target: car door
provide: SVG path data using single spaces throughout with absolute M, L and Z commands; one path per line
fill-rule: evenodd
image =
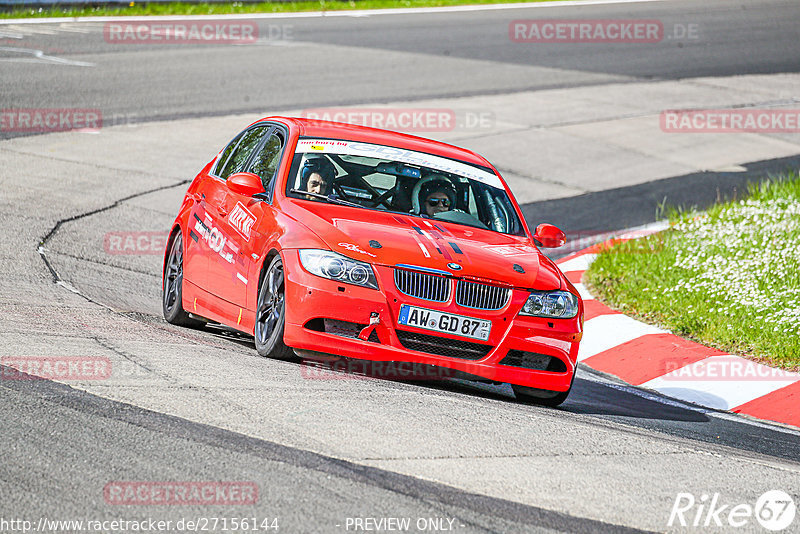
M 242 170 L 259 176 L 267 194 L 256 198 L 229 191 L 226 200 L 225 210 L 227 210 L 226 229 L 243 262 L 241 272 L 237 271 L 236 276 L 240 283 L 231 285 L 224 298 L 245 309 L 253 309 L 256 301 L 252 297 L 248 303 L 248 297 L 256 294 L 255 286 L 258 282 L 258 266 L 262 256 L 265 240 L 276 230 L 275 218 L 271 204 L 274 182 L 285 143 L 285 134 L 278 127 L 269 132 Z
M 187 250 L 184 262 L 184 276 L 187 281 L 207 291 L 209 290 L 208 268 L 212 251 L 209 246 L 213 224 L 207 200 L 213 190 L 217 195 L 217 178 L 244 135 L 245 130 L 238 135 L 223 149 L 209 172 L 201 174 L 196 188 L 191 195 L 193 202 L 187 225 Z
M 237 145 L 215 175 L 211 176 L 209 182 L 205 188 L 205 212 L 204 216 L 206 253 L 208 258 L 207 291 L 220 298 L 238 305 L 236 295 L 244 292 L 244 288 L 247 284 L 247 265 L 233 228 L 228 222 L 230 211 L 237 204 L 230 199 L 233 194 L 227 187 L 226 181 L 231 175 L 244 170 L 252 157 L 274 126 L 268 124 L 259 124 L 250 128 L 243 133 Z

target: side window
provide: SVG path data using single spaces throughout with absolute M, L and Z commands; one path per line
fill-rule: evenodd
M 242 132 L 234 138 L 225 148 L 219 158 L 215 166 L 215 168 L 212 174 L 219 175 L 220 171 L 221 172 L 234 149 L 238 144 L 241 138 L 245 134 Z
M 257 153 L 246 171 L 256 174 L 261 177 L 265 190 L 269 190 L 269 185 L 272 180 L 277 169 L 281 154 L 282 145 L 283 145 L 281 137 L 274 132 L 266 141 L 261 150 Z
M 226 179 L 232 174 L 242 171 L 243 168 L 252 152 L 270 128 L 270 126 L 266 125 L 253 128 L 244 132 L 240 141 L 225 164 L 224 167 L 218 174 L 222 179 Z

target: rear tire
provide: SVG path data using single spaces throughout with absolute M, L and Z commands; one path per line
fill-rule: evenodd
M 202 326 L 203 322 L 191 318 L 182 305 L 183 265 L 183 253 L 182 234 L 179 229 L 171 238 L 165 264 L 164 277 L 162 288 L 162 312 L 166 321 L 177 326 L 194 327 L 196 328 Z
M 259 288 L 254 333 L 256 350 L 261 356 L 284 360 L 292 360 L 297 359 L 292 349 L 283 342 L 286 306 L 285 297 L 285 280 L 283 266 L 280 255 L 276 255 L 265 272 Z

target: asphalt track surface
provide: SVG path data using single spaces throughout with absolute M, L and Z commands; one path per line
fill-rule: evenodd
M 221 330 L 189 331 L 166 326 L 158 315 L 159 258 L 119 257 L 104 265 L 91 248 L 109 227 L 147 219 L 155 230 L 170 223 L 194 163 L 167 160 L 145 177 L 124 174 L 134 155 L 77 154 L 65 159 L 62 145 L 41 141 L 54 155 L 32 175 L 26 174 L 25 152 L 10 150 L 3 168 L 4 200 L 2 307 L 6 320 L 2 335 L 3 354 L 85 354 L 100 349 L 138 372 L 106 384 L 69 386 L 47 381 L 0 381 L 3 419 L 0 512 L 3 518 L 178 518 L 194 516 L 242 516 L 241 507 L 111 507 L 103 501 L 102 488 L 110 480 L 254 480 L 260 487 L 259 505 L 243 515 L 280 518 L 283 532 L 344 532 L 347 517 L 445 517 L 455 519 L 456 532 L 487 532 L 664 530 L 676 492 L 721 493 L 729 502 L 752 502 L 769 488 L 800 494 L 800 440 L 796 432 L 678 403 L 582 370 L 568 401 L 556 411 L 517 403 L 504 387 L 479 387 L 464 383 L 406 383 L 378 380 L 304 381 L 296 364 L 258 359 L 249 339 Z M 474 95 L 652 79 L 799 71 L 798 8 L 795 2 L 658 2 L 575 8 L 547 8 L 548 18 L 658 18 L 666 24 L 698 24 L 703 40 L 669 41 L 634 53 L 621 45 L 523 48 L 507 41 L 508 20 L 542 17 L 543 10 L 269 20 L 261 26 L 291 24 L 293 40 L 324 48 L 267 43 L 262 47 L 193 47 L 112 46 L 91 26 L 86 34 L 60 31 L 5 39 L 3 47 L 43 50 L 80 62 L 108 62 L 112 71 L 17 61 L 31 54 L 5 50 L 0 81 L 0 107 L 100 107 L 111 124 L 308 107 Z M 665 190 L 703 192 L 710 202 L 719 187 L 728 192 L 738 184 L 706 174 L 526 205 L 526 212 L 567 214 L 564 227 L 614 228 L 631 221 L 618 207 L 657 198 Z M 92 161 L 92 172 L 126 180 L 112 188 L 79 176 L 81 160 Z M 53 273 L 34 250 L 44 238 L 49 267 L 84 296 L 53 284 Z M 757 163 L 737 180 L 794 162 Z M 641 210 L 635 217 L 647 223 L 653 211 Z M 68 183 L 47 184 L 56 175 Z
M 103 69 L 73 67 L 47 68 L 47 61 L 12 62 L 8 60 L 32 61 L 31 52 L 2 50 L 4 76 L 0 80 L 1 101 L 20 107 L 81 107 L 102 109 L 105 125 L 135 121 L 270 111 L 311 107 L 512 92 L 617 82 L 799 71 L 800 65 L 796 2 L 789 0 L 761 2 L 677 1 L 574 7 L 355 17 L 344 15 L 312 18 L 280 18 L 259 20 L 261 46 L 232 46 L 121 44 L 104 42 L 101 24 L 35 34 L 27 39 L 2 38 L 5 48 L 33 49 L 77 61 L 105 64 Z M 508 26 L 513 19 L 657 19 L 664 24 L 665 40 L 645 47 L 620 44 L 538 44 L 531 46 L 509 41 Z M 672 38 L 693 26 L 696 37 Z M 298 43 L 316 43 L 326 48 L 303 46 Z M 5 32 L 27 31 L 20 25 Z

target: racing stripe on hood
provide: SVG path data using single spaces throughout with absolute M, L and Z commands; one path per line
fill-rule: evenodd
M 430 229 L 428 230 L 422 230 L 423 234 L 433 243 L 439 253 L 442 254 L 449 262 L 453 259 L 450 255 L 449 252 L 443 242 L 443 237 L 433 228 L 436 227 L 427 220 L 423 220 L 424 225 Z
M 440 248 L 445 251 L 444 255 L 448 260 L 452 260 L 447 251 L 447 247 L 441 242 L 446 242 L 451 248 L 455 254 L 462 255 L 469 261 L 466 255 L 456 243 L 449 241 L 443 236 L 448 236 L 448 238 L 454 237 L 452 233 L 438 224 L 423 220 L 424 224 L 431 228 L 430 233 L 435 239 Z
M 449 261 L 453 259 L 446 247 L 446 242 L 440 233 L 432 229 L 430 233 L 433 237 L 438 247 L 440 247 L 443 252 L 444 257 Z
M 430 258 L 431 256 L 427 249 L 424 245 L 423 243 L 416 234 L 412 234 L 414 239 L 420 248 L 423 254 L 426 258 Z
M 452 237 L 453 234 L 451 233 L 446 229 L 442 227 L 438 224 L 433 224 L 432 226 L 436 228 L 438 230 L 444 235 L 446 235 Z
M 426 258 L 430 258 L 431 254 L 422 242 L 418 235 L 425 235 L 422 233 L 422 229 L 416 226 L 410 221 L 404 217 L 399 217 L 396 215 L 392 215 L 393 219 L 404 226 L 410 226 L 412 229 L 411 235 L 417 243 L 422 253 Z
M 431 236 L 427 231 L 423 230 L 417 226 L 413 226 L 414 231 L 421 235 L 425 237 L 430 244 L 434 247 L 439 254 L 444 256 L 445 258 L 450 259 L 449 254 L 445 249 L 444 253 L 437 243 Z
M 392 217 L 399 223 L 411 227 L 416 234 L 414 237 L 426 257 L 431 257 L 419 238 L 418 235 L 425 237 L 429 244 L 441 255 L 448 261 L 452 261 L 453 259 L 445 244 L 446 241 L 442 234 L 453 235 L 438 224 L 433 224 L 426 220 L 422 220 L 423 224 L 429 228 L 429 230 L 425 230 L 418 226 L 408 219 L 397 216 Z M 466 255 L 463 252 L 455 243 L 449 243 L 456 254 Z
M 448 243 L 457 255 L 458 254 L 464 255 L 464 253 L 456 243 L 452 242 L 448 242 Z

